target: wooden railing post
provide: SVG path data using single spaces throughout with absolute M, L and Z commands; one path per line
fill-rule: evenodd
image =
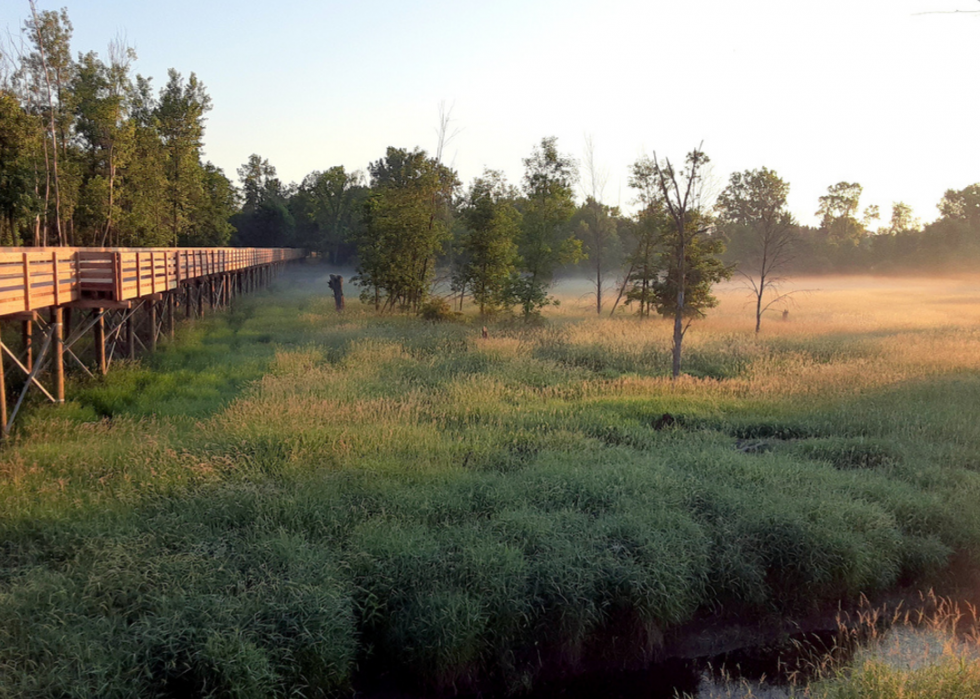
M 25 311 L 29 311 L 32 310 L 31 295 L 30 272 L 30 262 L 29 253 L 25 252 L 23 254 L 23 274 L 24 296 L 24 303 Z

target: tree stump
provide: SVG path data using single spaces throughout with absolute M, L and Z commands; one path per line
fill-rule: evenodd
M 344 310 L 343 277 L 339 275 L 330 274 L 329 277 L 328 286 L 333 292 L 337 312 Z

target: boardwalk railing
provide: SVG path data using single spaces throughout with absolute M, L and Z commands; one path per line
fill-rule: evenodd
M 305 255 L 304 251 L 294 249 L 216 248 L 0 248 L 0 317 L 87 299 L 102 299 L 120 302 L 177 289 L 184 282 L 299 259 Z
M 0 316 L 65 304 L 81 298 L 81 286 L 79 274 L 79 263 L 77 250 L 66 248 L 54 248 L 14 251 L 9 248 L 0 250 Z

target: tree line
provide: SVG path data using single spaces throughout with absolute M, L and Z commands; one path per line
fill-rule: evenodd
M 654 155 L 641 158 L 630 167 L 629 183 L 637 210 L 628 215 L 603 199 L 604 178 L 588 145 L 582 164 L 560 150 L 555 138 L 543 138 L 525 160 L 520 183 L 510 184 L 500 171 L 487 170 L 464 187 L 453 169 L 423 150 L 391 147 L 363 173 L 336 166 L 310 173 L 299 183 L 283 184 L 268 160 L 254 154 L 237 171 L 237 183 L 200 157 L 210 99 L 200 79 L 171 70 L 162 88 L 132 70 L 135 52 L 114 41 L 104 57 L 94 52 L 71 54 L 72 27 L 66 11 L 36 11 L 31 3 L 32 15 L 23 25 L 23 48 L 0 55 L 0 244 L 105 246 L 224 245 L 307 247 L 335 265 L 354 266 L 365 298 L 379 309 L 422 309 L 437 281 L 443 298 L 456 306 L 472 300 L 484 315 L 513 309 L 529 319 L 554 301 L 548 290 L 559 272 L 589 275 L 597 314 L 627 308 L 642 317 L 658 314 L 675 318 L 675 333 L 714 304 L 711 285 L 734 274 L 743 276 L 756 294 L 757 325 L 778 294 L 778 281 L 785 274 L 900 270 L 972 265 L 980 258 L 980 184 L 947 191 L 939 205 L 940 218 L 923 227 L 906 204 L 897 201 L 885 221 L 876 207 L 862 207 L 859 183 L 834 183 L 817 202 L 818 226 L 801 226 L 787 210 L 788 183 L 767 167 L 734 173 L 718 197 L 705 195 L 707 155 L 698 146 L 680 164 Z
M 239 209 L 237 189 L 218 167 L 200 160 L 205 120 L 212 103 L 204 86 L 192 72 L 188 78 L 170 69 L 166 84 L 155 90 L 150 79 L 132 73 L 135 52 L 121 41 L 112 42 L 104 57 L 94 52 L 71 54 L 72 25 L 66 10 L 38 12 L 31 1 L 31 17 L 23 24 L 22 45 L 8 44 L 0 53 L 0 245 L 118 246 L 227 245 L 235 233 L 231 220 Z

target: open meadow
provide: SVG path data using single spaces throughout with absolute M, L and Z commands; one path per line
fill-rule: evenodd
M 894 590 L 925 588 L 980 565 L 980 278 L 820 278 L 797 280 L 785 322 L 778 306 L 755 336 L 750 298 L 734 284 L 717 289 L 722 304 L 688 330 L 682 379 L 670 382 L 670 323 L 622 316 L 596 319 L 577 285 L 559 288 L 563 303 L 532 326 L 510 318 L 485 323 L 471 314 L 439 324 L 401 315 L 379 316 L 350 296 L 344 314 L 335 312 L 323 268 L 310 266 L 287 272 L 273 292 L 241 298 L 233 311 L 179 327 L 175 343 L 98 381 L 76 379 L 65 407 L 34 406 L 0 453 L 0 697 L 321 696 L 396 686 L 411 692 L 451 693 L 476 687 L 519 695 L 544 678 L 599 667 L 640 664 L 668 652 L 689 626 L 709 620 L 760 621 L 803 617 Z

